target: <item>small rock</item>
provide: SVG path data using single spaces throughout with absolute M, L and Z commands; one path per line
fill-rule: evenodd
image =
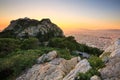
M 53 51 L 49 52 L 46 56 L 48 61 L 50 61 L 55 58 L 57 57 L 57 52 L 56 51 Z
M 53 60 L 53 59 L 57 57 L 57 52 L 56 51 L 52 51 L 47 54 L 43 54 L 42 56 L 37 59 L 37 62 L 38 64 L 42 63 Z
M 43 54 L 42 56 L 37 59 L 37 63 L 40 64 L 40 63 L 44 63 L 46 54 Z
M 91 77 L 90 80 L 101 80 L 99 76 L 95 75 Z

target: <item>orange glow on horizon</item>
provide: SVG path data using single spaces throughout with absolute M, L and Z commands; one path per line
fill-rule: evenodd
M 120 1 L 107 1 L 102 0 L 98 1 L 90 0 L 51 0 L 53 1 L 49 0 L 1 0 L 0 3 L 1 14 L 0 15 L 0 30 L 2 30 L 7 27 L 10 23 L 11 20 L 15 20 L 19 18 L 22 18 L 27 17 L 33 19 L 41 20 L 43 18 L 47 18 L 51 19 L 51 21 L 57 25 L 65 32 L 74 31 L 78 31 L 81 29 L 89 29 L 93 30 L 98 29 L 120 29 L 120 12 L 119 7 L 120 7 L 119 3 Z
M 68 22 L 66 19 L 58 20 L 60 19 L 50 18 L 52 22 L 59 26 L 66 34 L 66 32 L 75 31 L 79 31 L 81 29 L 88 29 L 92 30 L 101 29 L 120 29 L 120 24 L 119 23 L 115 24 L 114 22 L 108 23 L 110 22 L 100 21 L 88 19 L 84 19 L 83 18 L 84 22 L 83 21 L 79 21 L 75 20 L 77 21 L 68 20 Z M 16 20 L 14 19 L 1 18 L 0 21 L 1 22 L 0 25 L 0 30 L 2 30 L 7 27 L 10 23 L 11 20 Z M 41 20 L 40 18 L 36 18 L 34 19 Z

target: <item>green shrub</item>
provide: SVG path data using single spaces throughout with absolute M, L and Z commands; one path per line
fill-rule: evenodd
M 69 51 L 68 49 L 58 49 L 57 51 L 58 53 L 59 58 L 60 57 L 68 60 L 72 58 L 72 56 Z
M 47 47 L 39 47 L 38 49 L 42 51 L 43 53 L 47 53 L 53 50 L 57 50 L 57 48 Z
M 20 48 L 20 40 L 11 38 L 0 38 L 0 57 L 6 56 L 8 54 L 14 51 L 15 51 L 15 50 Z
M 82 52 L 86 52 L 93 55 L 100 56 L 103 52 L 104 51 L 94 47 L 90 47 L 84 44 L 79 44 L 79 47 L 78 45 L 77 50 L 78 50 Z
M 95 75 L 101 76 L 100 75 L 100 73 L 95 69 L 91 69 L 85 73 L 79 73 L 77 77 L 76 76 L 76 80 L 90 80 L 91 77 Z
M 53 50 L 56 50 L 58 54 L 58 58 L 59 57 L 66 59 L 71 59 L 72 57 L 72 55 L 71 55 L 69 50 L 67 49 L 54 48 L 50 47 L 41 47 L 39 48 L 43 53 L 47 53 Z
M 33 65 L 35 64 L 37 58 L 44 54 L 44 53 L 48 53 L 49 51 L 56 50 L 58 54 L 58 57 L 61 57 L 67 59 L 71 59 L 72 56 L 71 56 L 69 51 L 66 49 L 51 48 L 49 47 L 39 47 L 41 48 L 30 50 L 19 50 L 15 51 L 10 54 L 9 54 L 3 58 L 0 58 L 0 78 L 1 80 L 5 80 L 7 78 L 10 80 L 14 80 L 16 77 L 17 76 L 23 71 L 29 68 Z
M 97 48 L 90 47 L 84 44 L 80 44 L 77 42 L 76 41 L 74 38 L 75 37 L 70 36 L 69 37 L 59 38 L 54 38 L 50 40 L 49 41 L 48 46 L 53 47 L 62 48 L 71 50 L 69 51 L 71 52 L 77 50 L 82 52 L 86 52 L 90 54 L 98 56 L 102 54 L 103 52 L 103 51 Z
M 21 49 L 26 50 L 31 49 L 35 49 L 39 47 L 39 40 L 36 38 L 27 38 L 29 39 L 24 39 L 23 43 L 22 41 Z
M 15 38 L 16 35 L 15 35 L 13 30 L 8 30 L 6 31 L 0 32 L 0 38 Z
M 8 78 L 12 80 L 12 79 L 8 77 L 10 76 L 15 77 L 20 74 L 20 73 L 26 69 L 31 67 L 36 61 L 36 60 L 40 55 L 45 54 L 40 50 L 27 50 L 23 51 L 22 50 L 12 53 L 4 58 L 0 58 L 0 79 L 2 80 L 6 80 L 4 79 Z
M 102 59 L 96 56 L 91 56 L 88 60 L 90 64 L 92 67 L 93 68 L 98 70 L 100 68 L 104 67 L 105 65 L 103 61 L 101 60 Z
M 68 37 L 64 38 L 66 37 L 62 38 L 54 38 L 49 41 L 48 45 L 51 47 L 55 47 L 60 48 L 69 49 L 70 51 L 75 50 L 76 50 L 77 45 L 76 47 L 77 43 L 78 44 L 74 38 L 75 37 L 69 36 L 71 37 Z

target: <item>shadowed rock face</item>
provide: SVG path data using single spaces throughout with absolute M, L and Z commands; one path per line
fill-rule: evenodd
M 10 31 L 12 34 L 13 36 L 13 33 L 15 37 L 19 37 L 19 38 L 23 37 L 21 38 L 28 37 L 37 37 L 37 38 L 46 40 L 53 37 L 60 37 L 64 36 L 63 33 L 63 31 L 55 24 L 50 21 L 50 19 L 43 19 L 40 21 L 33 19 L 25 18 L 21 18 L 16 20 L 11 21 L 10 25 L 2 32 L 5 33 L 6 33 Z

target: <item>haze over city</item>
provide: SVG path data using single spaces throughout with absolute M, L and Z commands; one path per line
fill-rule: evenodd
M 9 25 L 10 21 L 15 19 L 27 17 L 40 20 L 43 18 L 50 18 L 52 22 L 53 22 L 63 29 L 64 32 L 72 31 L 73 30 L 77 31 L 81 29 L 94 29 L 92 30 L 99 29 L 120 29 L 120 0 L 0 0 L 0 8 L 1 12 L 0 17 L 0 30 L 2 30 Z

